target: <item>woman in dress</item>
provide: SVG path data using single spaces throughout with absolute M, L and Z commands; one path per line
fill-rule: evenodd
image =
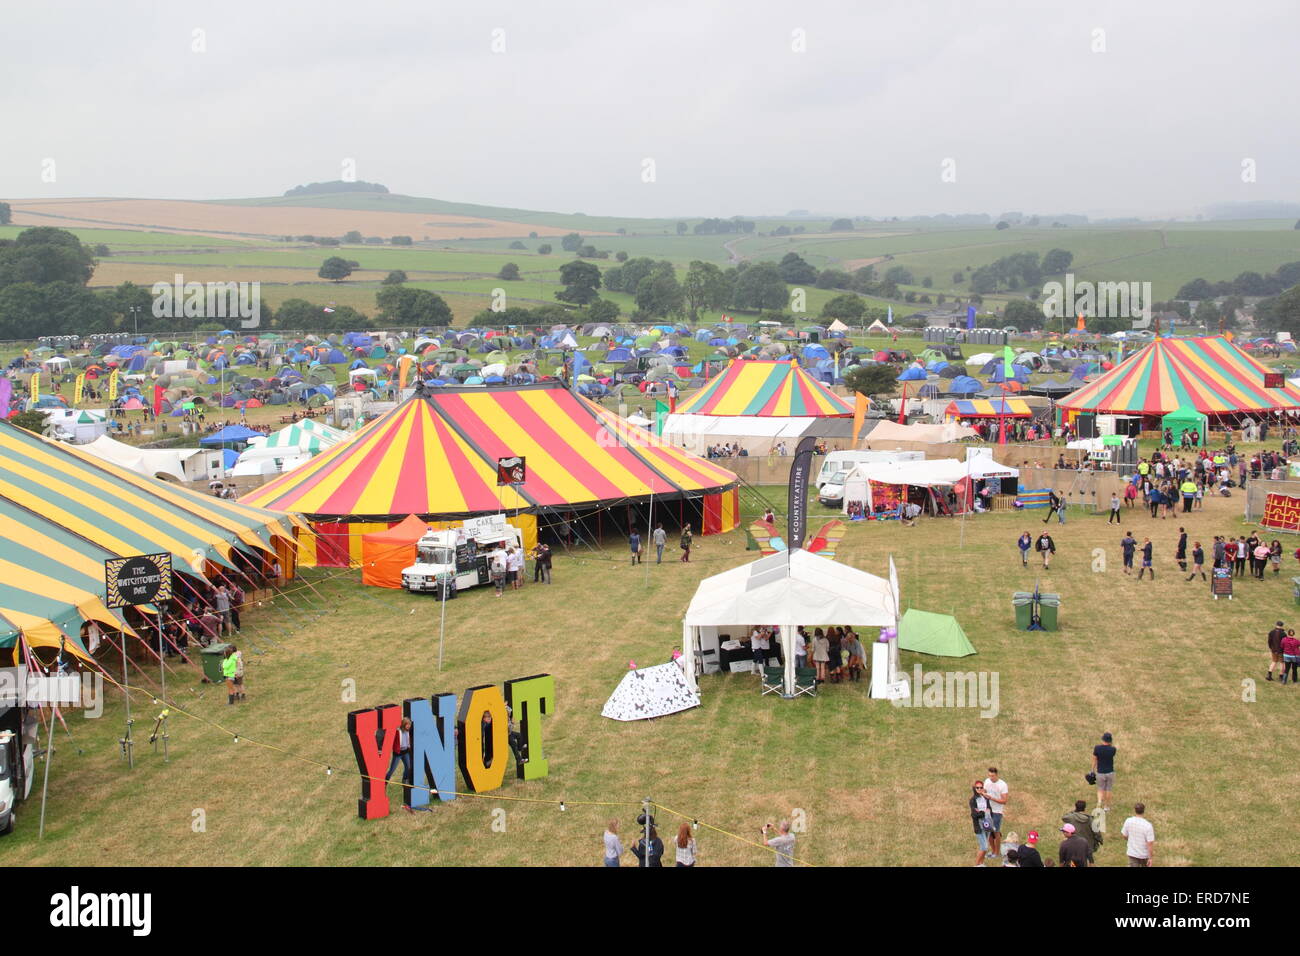
M 1270 559 L 1274 575 L 1280 574 L 1280 570 L 1283 550 L 1279 540 L 1275 539 L 1270 543 Z
M 829 642 L 821 628 L 816 628 L 814 632 L 813 649 L 813 658 L 815 666 L 817 683 L 824 683 L 827 677 L 827 668 L 829 660 Z

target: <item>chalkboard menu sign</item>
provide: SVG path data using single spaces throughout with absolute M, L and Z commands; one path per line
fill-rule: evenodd
M 477 548 L 476 543 L 472 538 L 456 546 L 456 567 L 458 571 L 470 570 L 473 566 L 477 555 Z
M 1213 568 L 1211 583 L 1211 592 L 1216 600 L 1221 596 L 1225 596 L 1232 600 L 1233 590 L 1232 567 Z

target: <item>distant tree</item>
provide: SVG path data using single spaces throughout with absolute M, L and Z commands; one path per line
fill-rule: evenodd
M 363 242 L 363 234 L 358 230 L 350 230 L 343 236 L 343 242 L 351 244 L 359 244 Z
M 924 288 L 931 288 L 933 285 L 933 281 L 932 277 L 927 276 L 922 279 L 921 283 Z
M 530 239 L 536 239 L 539 237 L 537 231 L 532 231 L 528 234 Z
M 1024 299 L 1011 299 L 1003 311 L 1002 321 L 1004 325 L 1014 326 L 1021 331 L 1031 331 L 1043 328 L 1045 323 L 1045 317 L 1041 308 Z
M 389 272 L 381 284 L 384 285 L 400 285 L 408 281 L 408 277 L 404 270 L 394 270 Z
M 12 219 L 11 212 L 11 208 L 9 204 L 4 202 L 0 202 L 0 225 L 6 225 L 10 224 Z M 1300 223 L 1298 223 L 1296 228 L 1300 228 Z
M 561 247 L 566 251 L 577 252 L 582 245 L 582 238 L 579 233 L 574 232 L 564 236 L 561 240 Z
M 1178 291 L 1175 298 L 1184 300 L 1197 301 L 1203 300 L 1211 297 L 1212 293 L 1208 282 L 1202 278 L 1197 278 L 1184 284 Z
M 626 235 L 627 231 L 625 227 L 620 227 L 616 230 L 618 235 Z
M 592 322 L 611 322 L 617 319 L 621 311 L 617 303 L 607 299 L 598 298 L 587 307 L 588 316 Z
M 885 280 L 895 283 L 897 285 L 909 285 L 914 284 L 914 277 L 911 271 L 906 267 L 899 264 L 888 269 L 885 274 Z
M 101 243 L 95 245 L 93 248 L 94 255 L 98 258 L 111 257 L 111 249 L 105 244 Z
M 682 221 L 676 222 L 676 232 L 678 236 L 684 235 L 688 230 L 688 224 Z M 1300 229 L 1300 222 L 1298 222 L 1296 228 Z
M 30 283 L 43 284 L 62 282 L 85 285 L 93 275 L 95 264 L 92 251 L 70 232 L 54 227 L 34 227 L 22 231 L 16 238 L 0 240 L 0 288 L 14 283 Z
M 866 265 L 855 270 L 852 275 L 851 287 L 856 291 L 865 292 L 867 287 L 874 284 L 875 278 L 875 267 L 872 265 Z
M 866 304 L 859 296 L 852 294 L 841 294 L 830 299 L 822 306 L 821 315 L 826 318 L 834 318 L 850 323 L 860 321 L 864 316 L 866 309 Z
M 577 250 L 580 257 L 585 258 L 597 258 L 598 251 L 594 245 L 588 244 L 584 244 Z
M 914 291 L 907 291 L 904 297 L 904 301 L 908 303 L 917 303 L 917 293 Z
M 618 251 L 615 257 L 618 262 L 622 263 L 627 261 L 630 255 L 625 251 Z
M 787 305 L 788 291 L 785 283 L 776 265 L 770 262 L 762 262 L 751 265 L 736 273 L 733 295 L 733 303 L 736 308 L 758 310 L 783 308 Z
M 412 237 L 408 236 L 392 236 L 389 241 L 392 246 L 409 246 L 413 245 Z
M 656 264 L 651 274 L 641 279 L 637 286 L 635 299 L 638 309 L 645 314 L 658 317 L 666 317 L 683 313 L 685 299 L 683 290 L 675 275 L 675 270 L 670 262 L 663 261 Z
M 11 424 L 38 435 L 43 435 L 47 424 L 47 418 L 44 412 L 36 410 L 19 412 L 8 419 Z
M 1272 299 L 1259 303 L 1256 312 L 1256 323 L 1265 322 L 1267 327 L 1277 331 L 1289 331 L 1294 338 L 1300 338 L 1300 284 Z
M 685 303 L 690 320 L 694 322 L 698 320 L 698 313 L 702 310 L 723 308 L 731 298 L 732 290 L 732 282 L 717 264 L 696 260 L 690 263 L 683 284 Z
M 382 311 L 384 324 L 412 327 L 450 325 L 452 321 L 452 310 L 440 296 L 427 290 L 412 288 L 408 286 L 390 286 L 382 288 L 376 295 L 376 303 Z
M 577 260 L 565 263 L 560 269 L 560 280 L 564 288 L 554 295 L 559 301 L 584 306 L 592 302 L 597 298 L 602 279 L 600 269 L 591 263 Z
M 1073 254 L 1065 249 L 1055 248 L 1048 251 L 1042 259 L 1041 270 L 1043 274 L 1052 275 L 1064 273 L 1070 266 L 1073 260 Z
M 821 271 L 818 275 L 815 286 L 820 289 L 848 289 L 852 287 L 852 280 L 848 273 L 839 269 L 829 268 Z
M 854 365 L 843 373 L 844 383 L 851 391 L 871 397 L 892 393 L 897 387 L 897 369 L 888 365 L 874 364 L 870 365 Z
M 548 243 L 545 243 L 538 246 L 537 251 L 539 255 L 550 255 L 553 249 L 552 245 Z
M 952 276 L 952 283 L 955 285 L 960 284 L 965 281 L 965 274 L 961 271 L 955 271 Z
M 316 241 L 316 237 L 312 235 L 301 235 L 296 237 L 298 242 L 303 242 L 310 243 L 314 244 Z
M 635 295 L 641 279 L 648 275 L 653 271 L 655 264 L 653 260 L 647 257 L 636 257 L 628 260 L 621 266 L 607 270 L 604 277 L 604 287 L 608 290 L 614 292 L 623 292 Z
M 1220 315 L 1219 309 L 1212 299 L 1204 299 L 1199 302 L 1191 320 L 1197 324 L 1205 326 L 1211 331 L 1217 328 Z
M 829 227 L 830 231 L 852 231 L 854 227 L 851 219 L 845 218 L 840 218 L 834 220 Z
M 795 252 L 788 252 L 781 260 L 778 266 L 778 270 L 783 281 L 790 284 L 803 285 L 816 283 L 818 274 L 817 270 Z
M 1010 224 L 1006 220 L 1001 220 L 997 222 L 995 228 L 998 230 L 1005 230 L 1010 228 Z
M 356 192 L 389 193 L 388 188 L 381 184 L 356 180 L 352 181 L 336 180 L 334 181 L 313 183 L 294 187 L 284 193 L 285 197 Z
M 521 277 L 519 267 L 514 262 L 503 264 L 498 274 L 498 278 L 509 281 L 520 280 Z
M 336 247 L 341 244 L 339 239 L 334 237 L 317 237 L 316 244 L 321 246 Z
M 943 294 L 939 294 L 936 299 L 936 304 L 943 305 L 947 301 L 947 297 Z
M 352 273 L 353 269 L 347 260 L 340 257 L 330 257 L 324 261 L 318 272 L 319 277 L 337 282 L 344 280 Z

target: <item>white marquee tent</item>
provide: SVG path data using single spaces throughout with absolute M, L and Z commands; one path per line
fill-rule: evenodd
M 872 481 L 885 485 L 936 488 L 950 487 L 967 478 L 976 481 L 992 478 L 1019 478 L 1019 472 L 1016 468 L 996 462 L 990 455 L 974 455 L 963 461 L 949 458 L 918 461 L 888 462 L 864 462 L 856 466 L 845 479 L 842 511 L 847 514 L 850 502 L 862 503 L 869 512 L 872 507 L 870 485 Z
M 185 482 L 219 479 L 224 476 L 223 457 L 220 450 L 191 448 L 157 449 L 140 448 L 123 443 L 104 435 L 82 446 L 84 450 L 97 457 L 151 478 L 156 477 Z
M 754 626 L 779 626 L 785 664 L 785 692 L 788 697 L 794 694 L 795 669 L 794 640 L 797 627 L 853 626 L 858 627 L 896 627 L 899 599 L 896 583 L 803 550 L 776 553 L 701 581 L 683 619 L 683 643 L 687 679 L 693 691 L 698 689 L 696 675 L 704 645 L 717 645 L 720 627 L 740 635 Z

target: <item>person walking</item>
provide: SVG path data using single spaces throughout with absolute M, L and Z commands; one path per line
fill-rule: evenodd
M 657 523 L 652 535 L 652 540 L 656 550 L 656 564 L 661 564 L 663 552 L 666 545 L 667 537 L 661 523 Z
M 1061 523 L 1064 523 L 1063 512 L 1063 504 L 1062 499 L 1056 490 L 1049 490 L 1049 511 L 1042 523 L 1046 524 L 1050 522 L 1053 514 L 1057 514 Z
M 766 824 L 761 830 L 766 845 L 775 850 L 775 867 L 794 867 L 793 853 L 796 842 L 795 836 L 790 832 L 791 824 L 788 819 L 782 819 L 776 828 L 770 823 Z
M 603 835 L 603 844 L 604 848 L 603 863 L 604 867 L 620 867 L 621 857 L 625 850 L 618 835 L 618 820 L 610 819 L 607 824 L 607 828 Z
M 680 541 L 680 547 L 683 553 L 680 559 L 681 562 L 689 563 L 690 559 L 690 554 L 693 542 L 691 527 L 688 523 L 683 529 Z
M 1017 545 L 1022 561 L 1022 566 L 1027 567 L 1028 556 L 1033 545 L 1033 539 L 1029 531 L 1024 531 L 1017 541 Z
M 402 775 L 403 799 L 402 804 L 406 807 L 410 806 L 410 789 L 413 783 L 413 768 L 411 738 L 411 732 L 413 725 L 411 719 L 404 717 L 401 721 L 395 737 L 393 755 L 385 777 L 385 783 L 388 783 L 399 764 L 403 767 Z
M 641 552 L 641 539 L 638 531 L 634 528 L 629 537 L 629 542 L 631 554 L 631 564 L 634 566 L 640 562 Z
M 1123 569 L 1123 573 L 1127 575 L 1130 574 L 1134 563 L 1134 557 L 1137 545 L 1136 539 L 1133 536 L 1131 531 L 1126 531 L 1126 535 L 1120 542 L 1122 554 Z
M 1000 857 L 1000 845 L 1003 819 L 1007 803 L 1008 786 L 1006 782 L 1000 778 L 997 767 L 992 766 L 987 769 L 989 775 L 983 783 L 984 795 L 988 798 L 992 824 L 990 839 L 990 855 L 994 857 Z
M 1061 867 L 1087 868 L 1091 854 L 1090 842 L 1078 834 L 1076 826 L 1071 823 L 1065 823 L 1058 829 L 1065 835 L 1058 849 L 1058 862 Z
M 1154 857 L 1155 832 L 1153 826 L 1145 817 L 1145 807 L 1143 803 L 1137 803 L 1134 807 L 1134 816 L 1127 818 L 1121 829 L 1121 835 L 1127 839 L 1127 854 L 1130 867 L 1149 867 L 1153 865 Z
M 1056 552 L 1056 547 L 1054 541 L 1048 533 L 1044 530 L 1040 535 L 1036 542 L 1035 549 L 1041 556 L 1043 563 L 1043 569 L 1049 569 L 1051 556 Z
M 1267 676 L 1267 681 L 1272 681 L 1275 666 L 1280 672 L 1285 673 L 1282 645 L 1282 641 L 1288 635 L 1284 624 L 1280 619 L 1274 628 L 1267 633 L 1267 644 L 1270 656 L 1270 661 Z
M 1180 527 L 1178 541 L 1176 547 L 1175 559 L 1179 566 L 1181 572 L 1187 572 L 1187 541 L 1188 537 L 1184 527 Z
M 1142 580 L 1145 573 L 1150 572 L 1151 580 L 1154 581 L 1153 553 L 1153 545 L 1150 538 L 1144 538 L 1144 542 L 1142 548 L 1142 561 L 1138 576 L 1138 581 Z
M 681 823 L 675 842 L 675 867 L 694 867 L 696 863 L 696 854 L 697 844 L 692 834 L 691 825 L 687 823 Z
M 1094 747 L 1092 757 L 1092 769 L 1096 779 L 1098 805 L 1103 811 L 1108 810 L 1115 778 L 1114 763 L 1116 749 L 1113 744 L 1113 736 L 1109 731 L 1101 735 L 1101 743 Z
M 1288 629 L 1287 636 L 1282 639 L 1280 643 L 1283 656 L 1283 669 L 1281 679 L 1281 684 L 1286 684 L 1289 676 L 1293 685 L 1300 679 L 1300 640 L 1296 637 L 1294 629 Z
M 1120 523 L 1120 516 L 1121 500 L 1117 494 L 1113 493 L 1110 497 L 1110 513 L 1108 519 L 1108 524 L 1112 522 L 1116 523 Z

